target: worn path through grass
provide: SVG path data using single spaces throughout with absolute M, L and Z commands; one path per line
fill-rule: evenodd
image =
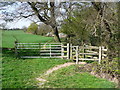
M 76 64 L 73 62 L 69 62 L 59 65 L 56 66 L 48 70 L 42 75 L 40 76 L 45 77 L 46 77 L 53 72 L 62 68 L 70 66 Z M 39 78 L 35 78 L 39 81 L 38 85 L 43 85 L 44 83 L 45 81 L 46 83 L 46 80 L 40 77 Z M 87 64 L 84 62 L 79 62 L 79 64 Z
M 37 88 L 36 84 L 37 84 L 36 80 L 34 79 L 37 77 L 41 74 L 42 74 L 48 70 L 49 69 L 57 65 L 62 64 L 68 62 L 67 60 L 57 59 L 24 59 L 16 58 L 14 57 L 14 53 L 12 51 L 8 50 L 4 51 L 3 50 L 2 59 L 2 87 L 5 88 Z
M 77 69 L 75 64 L 70 63 L 69 65 L 66 65 L 67 67 L 56 69 L 56 67 L 53 68 L 48 70 L 49 71 L 49 73 L 47 75 L 46 73 L 42 75 L 38 78 L 37 77 L 38 84 L 37 84 L 39 88 L 115 88 L 115 84 L 114 83 L 104 79 L 95 77 L 96 76 L 93 76 L 86 72 L 82 73 L 76 71 L 76 69 Z M 59 65 L 61 66 L 57 66 L 60 67 L 63 65 Z M 50 72 L 49 70 L 53 70 L 51 71 Z M 63 64 L 64 67 L 65 64 Z

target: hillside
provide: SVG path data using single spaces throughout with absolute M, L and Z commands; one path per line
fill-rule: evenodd
M 29 34 L 24 32 L 20 30 L 16 31 L 15 30 L 13 31 L 2 31 L 2 47 L 5 48 L 13 48 L 14 46 L 15 39 L 16 40 L 20 41 L 18 42 L 29 43 L 40 43 L 43 42 L 41 43 L 49 42 L 53 41 L 53 37 L 46 37 L 38 35 Z

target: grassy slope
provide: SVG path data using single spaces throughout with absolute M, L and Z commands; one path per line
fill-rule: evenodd
M 42 74 L 43 73 L 50 68 L 56 65 L 61 64 L 67 62 L 66 60 L 56 59 L 18 59 L 14 58 L 13 52 L 9 51 L 3 51 L 2 64 L 3 64 L 2 67 L 2 82 L 3 88 L 32 88 L 37 86 L 35 78 L 39 77 L 41 73 Z
M 36 78 L 40 76 L 40 74 L 44 73 L 45 71 L 54 66 L 60 64 L 67 62 L 66 60 L 54 59 L 16 59 L 14 56 L 14 52 L 6 50 L 3 50 L 2 63 L 2 82 L 3 88 L 29 88 L 36 87 L 37 83 L 35 79 Z M 102 79 L 99 79 L 88 74 L 87 73 L 83 74 L 76 73 L 74 70 L 74 69 L 73 65 L 72 67 L 68 67 L 55 72 L 56 73 L 51 74 L 51 77 L 47 78 L 49 79 L 47 80 L 51 82 L 46 83 L 44 87 L 50 86 L 51 87 L 64 88 L 68 87 L 70 88 L 74 88 L 81 87 L 79 88 L 90 87 L 110 87 L 114 87 L 114 84 Z M 13 36 L 14 36 L 21 42 L 49 42 L 47 41 L 54 39 L 50 37 L 44 37 L 35 35 L 27 34 L 21 31 L 4 31 L 2 37 L 2 41 L 3 47 L 10 48 L 14 47 L 14 43 L 15 39 Z
M 88 73 L 78 73 L 74 71 L 76 70 L 75 66 L 71 66 L 64 68 L 57 71 L 56 71 L 50 75 L 47 79 L 48 83 L 47 81 L 43 86 L 40 87 L 44 88 L 42 87 L 47 88 L 114 88 L 115 86 L 115 84 L 104 79 L 99 78 L 95 78 L 97 77 L 91 75 Z
M 24 42 L 27 43 L 25 42 L 32 43 L 38 43 L 36 42 L 41 43 L 42 42 L 43 43 L 53 41 L 53 37 L 46 37 L 38 35 L 34 35 L 25 33 L 23 31 L 19 30 L 20 31 L 2 31 L 2 47 L 7 48 L 13 48 L 14 46 L 14 42 L 16 39 L 20 42 Z
M 35 78 L 37 77 L 44 72 L 50 68 L 54 66 L 59 64 L 67 62 L 65 61 L 67 60 L 53 59 L 20 59 L 16 59 L 14 55 L 14 51 L 7 50 L 3 50 L 2 54 L 2 82 L 3 88 L 25 88 L 36 87 L 36 82 Z M 34 42 L 32 43 L 39 42 L 43 42 L 41 43 L 47 42 L 53 40 L 53 38 L 51 37 L 45 37 L 37 35 L 27 34 L 22 31 L 3 31 L 2 34 L 2 47 L 9 48 L 13 48 L 14 46 L 15 37 L 17 38 L 19 42 Z

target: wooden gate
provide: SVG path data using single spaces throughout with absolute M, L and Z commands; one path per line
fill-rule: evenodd
M 83 61 L 87 60 L 98 61 L 100 64 L 100 62 L 103 58 L 107 57 L 106 53 L 107 49 L 106 49 L 102 46 L 96 47 L 98 46 L 70 46 L 70 50 L 71 54 L 70 55 L 70 59 L 75 60 L 76 60 L 76 63 L 78 63 L 78 61 Z
M 16 56 L 17 56 L 21 58 L 67 58 L 68 60 L 67 55 L 68 57 L 68 51 L 69 53 L 67 46 L 65 46 L 61 43 L 15 43 L 15 50 Z

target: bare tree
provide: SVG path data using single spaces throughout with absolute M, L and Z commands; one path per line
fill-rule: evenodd
M 31 7 L 34 12 L 34 13 L 38 18 L 38 19 L 47 25 L 50 25 L 53 29 L 53 31 L 54 37 L 57 42 L 60 42 L 60 39 L 58 34 L 58 30 L 56 22 L 55 11 L 55 2 L 49 2 L 51 3 L 46 2 L 42 3 L 38 2 L 28 2 L 28 3 Z
M 18 19 L 19 17 L 19 19 L 24 18 L 28 18 L 34 21 L 35 22 L 43 22 L 43 23 L 52 27 L 53 32 L 55 40 L 55 41 L 60 42 L 60 38 L 59 37 L 57 25 L 56 20 L 56 12 L 55 14 L 56 9 L 55 2 L 23 2 L 21 5 L 21 7 L 18 3 L 19 7 L 13 12 L 9 12 L 5 11 L 2 13 L 6 16 L 4 16 L 4 20 L 12 20 L 16 18 Z M 13 3 L 6 2 L 8 3 L 0 3 L 1 8 L 3 11 L 3 8 L 1 7 L 9 5 L 13 5 Z M 30 18 L 32 17 L 33 19 Z
M 80 5 L 79 1 L 78 3 L 76 2 L 77 3 L 73 2 L 60 2 L 58 3 L 60 4 L 56 5 L 55 1 L 47 0 L 49 1 L 41 2 L 21 2 L 23 3 L 19 2 L 9 3 L 10 2 L 5 3 L 1 3 L 1 6 L 12 5 L 14 5 L 14 3 L 18 4 L 16 9 L 12 12 L 4 12 L 5 16 L 6 15 L 4 19 L 9 20 L 15 19 L 28 18 L 34 22 L 43 22 L 43 23 L 52 27 L 53 32 L 55 40 L 56 41 L 60 42 L 60 40 L 58 32 L 58 26 L 59 24 L 58 21 L 59 23 L 58 19 L 61 19 L 61 21 L 67 17 L 67 15 L 68 15 L 72 14 L 70 13 L 73 9 L 77 8 L 77 4 L 79 7 Z M 62 11 L 64 10 L 65 12 Z

